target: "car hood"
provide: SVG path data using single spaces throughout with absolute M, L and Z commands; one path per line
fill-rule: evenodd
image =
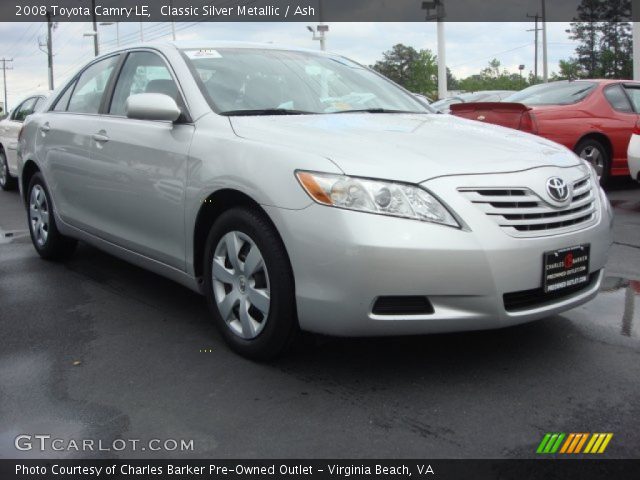
M 236 135 L 250 140 L 287 147 L 308 153 L 316 153 L 331 160 L 347 175 L 389 179 L 417 183 L 440 176 L 467 174 L 477 174 L 518 171 L 544 166 L 567 167 L 580 164 L 578 158 L 566 148 L 542 138 L 514 130 L 446 115 L 432 114 L 392 114 L 347 113 L 343 114 L 229 117 Z

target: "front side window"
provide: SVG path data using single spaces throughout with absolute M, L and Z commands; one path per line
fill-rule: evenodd
M 11 119 L 18 122 L 23 122 L 28 115 L 32 114 L 34 110 L 34 106 L 36 102 L 37 98 L 33 97 L 26 100 L 20 105 L 16 109 Z
M 620 85 L 614 85 L 607 87 L 604 91 L 604 95 L 607 100 L 613 109 L 619 111 L 628 113 L 632 113 L 633 109 L 625 93 Z
M 296 111 L 300 113 L 335 113 L 355 110 L 376 109 L 430 113 L 429 109 L 412 96 L 377 74 L 356 63 L 341 57 L 293 51 L 234 48 L 215 49 L 191 49 L 183 50 L 184 55 L 214 110 L 223 113 L 276 109 Z
M 97 62 L 86 69 L 80 76 L 70 99 L 67 111 L 75 113 L 86 113 L 95 114 L 99 112 L 102 96 L 117 62 L 118 56 L 113 56 Z
M 167 67 L 160 56 L 154 53 L 148 52 L 132 52 L 128 57 L 118 78 L 109 110 L 110 115 L 126 116 L 126 101 L 129 96 L 142 93 L 161 93 L 169 96 L 179 103 L 179 91 Z
M 587 97 L 595 88 L 597 84 L 593 82 L 581 81 L 569 81 L 563 82 L 544 83 L 532 86 L 505 98 L 503 101 L 508 102 L 521 103 L 528 106 L 537 105 L 568 105 L 576 103 Z

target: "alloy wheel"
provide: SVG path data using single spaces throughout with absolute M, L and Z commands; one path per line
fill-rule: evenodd
M 587 146 L 581 151 L 579 157 L 591 163 L 595 169 L 597 174 L 597 178 L 600 180 L 604 172 L 605 165 L 603 156 L 599 149 L 593 146 Z
M 35 240 L 39 247 L 43 247 L 47 240 L 49 232 L 50 220 L 50 212 L 45 192 L 41 185 L 36 184 L 31 191 L 29 207 L 30 219 L 32 233 Z
M 247 235 L 238 231 L 230 231 L 219 240 L 213 255 L 212 276 L 215 301 L 220 314 L 225 323 L 234 334 L 246 340 L 254 339 L 261 333 L 265 326 L 268 318 L 271 298 L 270 291 L 269 277 L 262 253 L 254 241 Z

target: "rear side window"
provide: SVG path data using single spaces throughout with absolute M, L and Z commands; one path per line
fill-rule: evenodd
M 67 111 L 75 113 L 84 113 L 95 114 L 99 112 L 100 106 L 104 92 L 117 62 L 118 56 L 116 55 L 97 62 L 86 69 L 79 78 L 70 99 Z
M 596 83 L 584 81 L 570 81 L 566 82 L 557 82 L 535 85 L 514 94 L 504 99 L 505 102 L 510 102 L 521 103 L 528 106 L 533 105 L 568 105 L 576 103 L 587 97 L 596 87 Z
M 125 106 L 127 98 L 132 95 L 143 93 L 159 93 L 167 95 L 174 99 L 176 103 L 180 103 L 178 89 L 166 65 L 158 55 L 150 52 L 132 52 L 127 58 L 117 81 L 109 111 L 113 115 L 126 116 Z
M 69 100 L 73 91 L 76 81 L 72 81 L 67 87 L 63 94 L 59 98 L 54 106 L 53 111 L 66 111 L 69 103 Z
M 24 121 L 27 116 L 33 113 L 36 100 L 37 98 L 33 97 L 24 101 L 15 111 L 12 117 L 12 120 L 20 122 Z
M 614 109 L 621 112 L 632 113 L 633 109 L 623 89 L 620 85 L 613 85 L 608 87 L 604 91 L 604 95 L 605 97 L 612 107 Z
M 636 112 L 640 113 L 640 86 L 625 86 L 626 92 L 631 100 L 631 101 Z

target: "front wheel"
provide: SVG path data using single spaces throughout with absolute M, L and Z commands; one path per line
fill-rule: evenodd
M 17 186 L 17 180 L 9 174 L 9 170 L 7 158 L 5 152 L 0 148 L 0 189 L 7 191 L 14 190 Z
M 575 149 L 575 153 L 581 158 L 592 164 L 596 171 L 598 179 L 603 187 L 609 181 L 611 173 L 611 165 L 608 151 L 602 143 L 597 140 L 591 139 L 585 139 L 578 144 Z
M 235 208 L 225 212 L 216 220 L 208 236 L 204 267 L 206 296 L 217 327 L 231 348 L 245 357 L 263 360 L 278 356 L 290 345 L 297 331 L 293 275 L 285 248 L 276 230 L 263 213 L 250 208 Z
M 28 223 L 33 245 L 40 256 L 45 259 L 52 260 L 56 260 L 65 258 L 72 254 L 76 247 L 77 241 L 63 235 L 58 231 L 55 220 L 53 206 L 49 193 L 43 178 L 39 172 L 33 175 L 29 184 L 27 195 L 28 203 L 27 209 L 28 215 Z

